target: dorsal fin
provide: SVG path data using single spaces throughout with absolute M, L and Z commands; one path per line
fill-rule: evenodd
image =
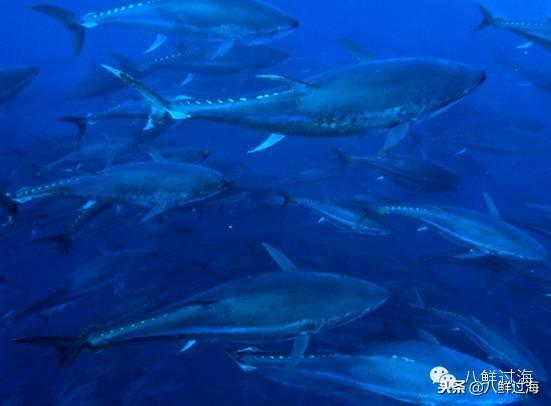
M 272 258 L 284 272 L 297 272 L 298 270 L 295 264 L 280 251 L 272 246 L 266 243 L 262 243 L 263 246 L 268 252 Z
M 368 51 L 361 45 L 353 41 L 346 39 L 342 39 L 338 40 L 339 44 L 353 55 L 360 62 L 366 62 L 375 60 L 377 58 L 373 54 Z
M 500 219 L 500 215 L 498 210 L 493 200 L 488 193 L 484 192 L 483 195 L 487 208 L 489 214 L 496 219 Z
M 296 79 L 289 78 L 284 76 L 276 75 L 257 75 L 256 77 L 258 78 L 271 80 L 278 81 L 282 82 L 287 85 L 291 88 L 297 90 L 304 90 L 309 89 L 317 87 L 310 83 Z

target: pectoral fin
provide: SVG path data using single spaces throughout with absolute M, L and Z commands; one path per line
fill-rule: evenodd
M 196 344 L 196 340 L 190 340 L 188 341 L 187 341 L 185 345 L 184 345 L 180 351 L 180 353 L 183 353 L 187 351 L 191 348 Z
M 167 204 L 164 202 L 160 202 L 162 203 L 159 203 L 151 209 L 149 213 L 141 220 L 141 224 L 142 224 L 148 221 L 162 213 L 167 209 Z
M 257 75 L 256 77 L 258 78 L 272 80 L 279 81 L 285 84 L 291 88 L 297 90 L 304 90 L 317 87 L 315 85 L 299 80 L 279 75 Z
M 272 258 L 279 266 L 284 272 L 296 272 L 299 270 L 294 263 L 286 256 L 282 252 L 270 245 L 266 243 L 262 243 L 263 246 L 268 252 Z
M 411 125 L 408 121 L 408 123 L 403 123 L 393 128 L 388 132 L 387 137 L 385 141 L 385 144 L 379 153 L 379 155 L 384 155 L 389 151 L 393 149 L 403 140 L 410 130 Z
M 488 193 L 484 192 L 483 195 L 487 208 L 489 214 L 494 218 L 499 220 L 501 217 L 498 210 L 496 205 L 491 197 Z
M 222 57 L 228 53 L 234 46 L 235 44 L 235 40 L 229 40 L 221 43 L 212 56 L 211 59 L 212 60 Z
M 292 374 L 300 362 L 308 347 L 310 339 L 310 334 L 306 333 L 302 333 L 295 338 L 291 355 L 287 364 L 286 370 L 282 380 L 285 380 L 288 376 Z
M 286 136 L 281 134 L 271 134 L 266 140 L 259 145 L 253 149 L 248 151 L 249 154 L 255 153 L 268 149 L 272 147 L 286 138 Z
M 166 41 L 168 37 L 164 35 L 158 33 L 155 39 L 155 40 L 151 46 L 144 52 L 145 54 L 153 52 L 166 42 Z

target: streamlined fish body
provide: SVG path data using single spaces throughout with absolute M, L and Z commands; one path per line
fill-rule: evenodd
M 246 44 L 260 43 L 284 34 L 298 27 L 298 22 L 277 9 L 262 2 L 251 0 L 153 0 L 151 1 L 139 1 L 105 10 L 91 12 L 81 16 L 60 8 L 47 5 L 34 6 L 35 10 L 45 14 L 63 23 L 72 33 L 75 52 L 78 56 L 82 48 L 86 29 L 107 25 L 145 29 L 163 35 L 170 35 L 193 39 Z
M 142 162 L 114 166 L 94 174 L 88 174 L 60 180 L 40 186 L 22 188 L 14 194 L 4 194 L 2 204 L 10 214 L 11 221 L 15 221 L 13 207 L 10 207 L 9 200 L 12 204 L 23 203 L 40 198 L 49 197 L 74 197 L 86 199 L 92 202 L 117 203 L 152 209 L 144 221 L 170 208 L 198 202 L 218 194 L 229 186 L 230 181 L 219 172 L 205 167 L 188 164 L 169 162 Z
M 508 404 L 519 400 L 517 395 L 498 394 L 490 390 L 485 396 L 475 396 L 468 391 L 470 381 L 466 384 L 466 394 L 438 394 L 438 383 L 433 383 L 430 372 L 436 367 L 444 367 L 459 380 L 465 380 L 469 371 L 500 371 L 497 367 L 468 355 L 444 346 L 417 341 L 405 341 L 378 345 L 362 354 L 325 353 L 305 355 L 294 371 L 283 382 L 281 377 L 288 360 L 287 355 L 249 351 L 236 352 L 231 354 L 239 366 L 245 371 L 255 371 L 277 382 L 322 394 L 345 393 L 360 403 L 367 400 L 370 392 L 407 403 L 430 405 L 485 405 Z
M 496 17 L 488 10 L 479 4 L 479 8 L 483 19 L 479 25 L 475 27 L 475 31 L 480 31 L 490 26 L 512 32 L 524 38 L 528 39 L 545 47 L 551 50 L 551 23 L 548 19 L 544 21 L 513 21 L 500 17 Z
M 152 111 L 147 128 L 151 128 L 164 121 L 168 117 L 179 120 L 195 118 L 221 122 L 286 135 L 319 136 L 338 136 L 359 134 L 392 129 L 438 113 L 470 93 L 485 80 L 484 72 L 453 62 L 431 59 L 418 59 L 412 58 L 367 62 L 317 76 L 305 83 L 278 76 L 263 76 L 281 82 L 291 89 L 273 90 L 247 97 L 198 99 L 188 98 L 169 101 L 150 90 L 129 75 L 108 66 L 103 66 L 134 88 L 151 104 Z
M 60 339 L 44 337 L 18 339 L 22 342 L 56 346 L 66 358 L 61 361 L 71 361 L 83 347 L 96 350 L 127 342 L 169 338 L 189 341 L 186 349 L 198 340 L 217 342 L 259 343 L 295 339 L 292 367 L 299 362 L 308 344 L 310 335 L 322 330 L 349 322 L 377 308 L 388 299 L 388 290 L 363 280 L 335 274 L 299 271 L 291 261 L 273 247 L 264 245 L 283 271 L 256 275 L 226 283 L 192 297 L 188 300 L 152 315 L 121 325 L 90 333 L 81 338 L 69 339 Z
M 40 69 L 36 67 L 26 66 L 21 66 L 19 67 L 13 67 L 0 69 L 0 105 L 1 105 L 13 99 L 24 89 L 31 83 L 34 78 L 40 71 Z
M 372 168 L 384 176 L 404 187 L 414 190 L 420 190 L 437 192 L 452 191 L 456 190 L 461 182 L 461 178 L 452 171 L 444 166 L 431 161 L 427 159 L 403 156 L 391 156 L 387 155 L 371 157 L 353 156 L 339 152 L 347 163 L 362 164 Z
M 545 261 L 548 255 L 546 249 L 537 241 L 526 233 L 494 216 L 462 208 L 425 205 L 384 205 L 377 208 L 378 213 L 386 215 L 391 214 L 401 215 L 415 219 L 437 230 L 447 237 L 454 241 L 471 248 L 474 254 L 483 255 L 492 255 L 521 260 L 532 261 Z

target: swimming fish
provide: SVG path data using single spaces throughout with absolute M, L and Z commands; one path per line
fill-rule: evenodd
M 143 162 L 113 166 L 100 172 L 71 177 L 40 186 L 28 187 L 23 188 L 14 193 L 3 193 L 0 198 L 0 205 L 5 208 L 8 213 L 8 224 L 14 224 L 18 204 L 46 197 L 74 197 L 88 200 L 87 205 L 93 205 L 97 202 L 130 205 L 151 209 L 141 222 L 145 222 L 171 208 L 189 204 L 204 200 L 225 190 L 231 184 L 230 180 L 217 171 L 197 165 L 169 162 Z
M 349 155 L 342 151 L 336 150 L 344 164 L 359 164 L 372 168 L 383 176 L 406 188 L 417 191 L 438 192 L 456 191 L 461 182 L 461 178 L 451 170 L 444 166 L 431 161 L 425 158 L 421 158 L 406 156 L 392 156 L 388 155 L 376 156 L 357 156 Z
M 225 283 L 192 297 L 188 300 L 152 315 L 106 329 L 89 332 L 82 337 L 72 338 L 48 337 L 32 337 L 16 339 L 15 342 L 45 345 L 57 348 L 60 353 L 62 366 L 68 365 L 84 348 L 97 350 L 135 341 L 167 339 L 186 340 L 185 351 L 198 341 L 220 342 L 255 343 L 294 340 L 293 350 L 287 366 L 288 374 L 299 364 L 308 346 L 310 336 L 318 331 L 342 325 L 366 314 L 381 306 L 390 295 L 387 290 L 364 280 L 336 274 L 300 271 L 282 252 L 265 243 L 265 248 L 283 271 L 255 275 Z
M 482 20 L 479 25 L 474 28 L 475 31 L 480 31 L 491 26 L 499 29 L 503 29 L 514 33 L 520 36 L 543 46 L 551 50 L 551 22 L 547 20 L 539 22 L 516 21 L 512 21 L 499 17 L 495 17 L 489 10 L 482 6 L 478 5 L 480 11 L 482 15 Z
M 267 353 L 248 349 L 231 352 L 230 355 L 242 370 L 246 372 L 254 371 L 274 381 L 327 396 L 344 394 L 356 404 L 363 404 L 371 393 L 408 403 L 427 405 L 492 405 L 513 403 L 519 400 L 518 395 L 508 394 L 498 394 L 491 390 L 483 396 L 476 396 L 469 392 L 468 386 L 465 394 L 439 394 L 439 382 L 436 378 L 442 378 L 446 372 L 458 380 L 465 380 L 469 371 L 490 371 L 499 369 L 491 364 L 445 346 L 418 341 L 401 341 L 376 345 L 363 353 L 346 353 L 324 352 L 306 354 L 292 373 L 281 379 L 283 371 L 288 362 L 288 356 L 276 353 Z M 441 371 L 433 378 L 435 367 L 443 367 Z
M 437 114 L 470 93 L 485 81 L 485 72 L 461 64 L 437 59 L 407 58 L 365 62 L 317 76 L 306 81 L 301 81 L 274 75 L 260 75 L 260 77 L 284 84 L 286 89 L 266 91 L 248 97 L 222 98 L 214 97 L 205 99 L 183 98 L 179 100 L 168 100 L 151 90 L 128 74 L 112 67 L 103 65 L 109 71 L 139 92 L 151 106 L 150 117 L 145 129 L 151 129 L 170 118 L 175 120 L 202 119 L 221 122 L 273 133 L 257 150 L 270 148 L 287 135 L 316 136 L 344 136 L 388 132 L 384 151 L 390 150 L 402 140 L 413 122 Z
M 486 194 L 490 215 L 479 212 L 462 208 L 445 206 L 399 204 L 381 205 L 376 208 L 377 212 L 383 215 L 396 214 L 412 218 L 438 231 L 450 239 L 468 248 L 467 252 L 457 257 L 474 258 L 489 255 L 519 260 L 539 262 L 545 262 L 548 257 L 548 252 L 540 243 L 527 233 L 507 223 L 501 219 L 493 203 L 489 204 L 490 200 Z
M 105 25 L 140 28 L 155 32 L 158 36 L 155 42 L 148 51 L 153 51 L 166 41 L 167 36 L 176 36 L 182 39 L 187 38 L 221 43 L 219 53 L 224 54 L 235 44 L 254 44 L 266 41 L 288 33 L 298 27 L 298 21 L 279 10 L 263 2 L 252 0 L 151 0 L 139 1 L 105 10 L 92 12 L 79 16 L 67 10 L 49 5 L 37 5 L 32 8 L 62 23 L 71 32 L 75 54 L 79 55 L 82 49 L 86 30 Z

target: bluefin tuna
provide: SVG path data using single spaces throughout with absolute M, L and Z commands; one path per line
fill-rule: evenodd
M 40 71 L 40 68 L 29 66 L 21 66 L 17 67 L 13 67 L 0 69 L 0 106 L 11 100 L 30 84 Z
M 495 327 L 491 327 L 476 318 L 444 310 L 436 309 L 428 309 L 431 313 L 436 315 L 451 322 L 457 327 L 472 341 L 483 350 L 485 351 L 490 358 L 504 368 L 526 369 L 533 371 L 535 379 L 546 381 L 548 379 L 546 371 L 536 356 L 518 341 L 505 332 Z
M 158 215 L 171 208 L 198 202 L 209 198 L 223 191 L 231 184 L 230 180 L 217 171 L 197 165 L 169 162 L 142 162 L 114 166 L 99 172 L 63 179 L 45 185 L 23 188 L 14 193 L 6 193 L 1 196 L 0 203 L 8 212 L 8 224 L 14 224 L 17 211 L 17 204 L 47 197 L 57 197 L 61 198 L 74 197 L 88 200 L 87 207 L 98 202 L 130 205 L 150 209 L 149 213 L 143 218 L 144 222 Z
M 548 252 L 537 240 L 525 232 L 507 223 L 501 219 L 493 203 L 488 205 L 490 214 L 486 214 L 476 211 L 455 207 L 427 205 L 394 204 L 378 206 L 376 210 L 383 215 L 395 214 L 412 218 L 438 231 L 451 240 L 463 246 L 468 247 L 468 251 L 458 257 L 470 258 L 488 255 L 523 261 L 545 262 L 548 258 Z
M 466 354 L 444 346 L 417 341 L 406 341 L 378 345 L 366 352 L 357 354 L 331 353 L 307 354 L 293 372 L 282 382 L 281 377 L 288 362 L 288 356 L 275 353 L 265 353 L 247 349 L 229 354 L 244 371 L 255 371 L 277 382 L 328 396 L 343 393 L 357 404 L 365 403 L 371 393 L 408 403 L 427 405 L 493 405 L 514 403 L 520 399 L 516 394 L 498 394 L 491 390 L 483 396 L 477 396 L 466 390 L 466 394 L 439 394 L 439 379 L 448 374 L 459 380 L 464 380 L 469 371 L 485 371 L 500 370 L 495 366 Z M 433 372 L 436 367 L 440 367 L 438 373 Z
M 400 185 L 411 190 L 433 192 L 447 192 L 456 190 L 461 182 L 461 178 L 450 169 L 440 164 L 430 161 L 429 159 L 406 156 L 391 156 L 387 155 L 377 156 L 356 156 L 350 155 L 340 150 L 336 150 L 344 164 L 358 164 L 366 166 L 373 169 L 381 175 L 390 179 Z
M 391 149 L 406 135 L 412 123 L 439 113 L 469 94 L 485 81 L 485 75 L 483 71 L 458 63 L 436 59 L 407 58 L 365 62 L 320 75 L 304 81 L 273 75 L 260 75 L 260 77 L 282 83 L 287 88 L 265 91 L 253 95 L 231 98 L 214 96 L 206 99 L 184 98 L 177 100 L 168 100 L 151 90 L 128 74 L 109 66 L 104 67 L 139 92 L 151 104 L 151 113 L 146 129 L 150 129 L 170 118 L 175 120 L 202 119 L 242 126 L 272 133 L 264 143 L 250 152 L 256 152 L 271 147 L 288 135 L 333 137 L 389 132 L 384 151 Z
M 500 17 L 496 17 L 487 9 L 479 4 L 479 8 L 482 15 L 482 20 L 478 26 L 473 29 L 476 31 L 480 31 L 490 26 L 512 32 L 520 36 L 543 46 L 551 50 L 551 22 L 547 20 L 530 22 L 531 21 L 513 21 Z
M 339 204 L 328 201 L 320 201 L 313 199 L 298 197 L 293 197 L 282 194 L 278 194 L 271 199 L 275 202 L 284 205 L 296 205 L 305 207 L 310 209 L 321 216 L 319 222 L 327 222 L 342 230 L 348 231 L 369 236 L 385 236 L 391 234 L 391 230 L 379 219 L 377 214 L 359 205 L 351 205 Z
M 294 340 L 293 350 L 286 368 L 289 374 L 299 364 L 308 346 L 310 336 L 317 332 L 344 324 L 364 315 L 382 305 L 388 298 L 388 290 L 366 281 L 338 274 L 299 271 L 294 263 L 271 245 L 263 244 L 270 254 L 283 271 L 260 274 L 222 284 L 148 317 L 139 318 L 131 322 L 101 330 L 90 332 L 79 338 L 35 337 L 15 339 L 16 342 L 53 346 L 60 351 L 62 366 L 66 365 L 78 355 L 83 348 L 97 350 L 135 341 L 162 339 L 187 340 L 185 351 L 198 341 L 218 342 L 255 343 Z
M 166 40 L 166 36 L 177 36 L 181 39 L 187 38 L 219 42 L 222 44 L 219 53 L 224 54 L 235 44 L 253 44 L 263 42 L 283 35 L 297 28 L 299 24 L 297 20 L 285 14 L 280 10 L 259 1 L 251 0 L 155 0 L 136 2 L 100 11 L 90 12 L 80 16 L 61 8 L 48 5 L 35 5 L 33 9 L 63 23 L 72 35 L 74 52 L 78 56 L 82 49 L 86 30 L 105 25 L 140 28 L 155 32 L 159 36 L 149 51 L 154 50 Z

